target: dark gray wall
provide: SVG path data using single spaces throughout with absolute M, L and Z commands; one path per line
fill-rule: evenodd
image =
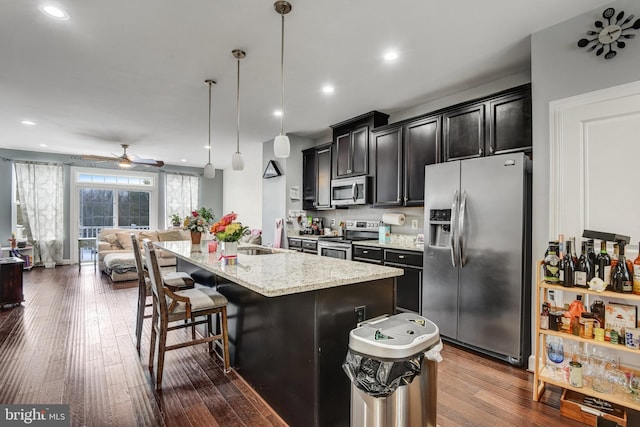
M 13 229 L 11 214 L 12 210 L 12 170 L 13 160 L 62 163 L 64 167 L 65 188 L 64 193 L 64 259 L 70 259 L 69 225 L 70 221 L 70 166 L 87 167 L 95 167 L 95 163 L 77 159 L 77 156 L 58 154 L 4 149 L 0 149 L 0 239 L 9 238 Z M 217 218 L 222 215 L 222 196 L 223 170 L 216 170 L 216 178 L 212 180 L 201 178 L 201 198 L 203 205 L 212 208 Z M 138 170 L 147 172 L 156 173 L 160 176 L 166 172 L 177 172 L 202 175 L 203 169 L 168 165 L 160 169 L 140 167 L 135 167 L 131 170 Z M 157 208 L 158 214 L 158 228 L 165 228 L 168 221 L 168 216 L 165 211 L 164 180 L 158 178 L 158 204 Z M 95 169 L 104 169 L 117 170 L 117 166 Z

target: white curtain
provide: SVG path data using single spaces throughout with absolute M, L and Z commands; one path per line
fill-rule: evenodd
M 200 177 L 194 176 L 166 173 L 166 193 L 165 197 L 166 203 L 166 212 L 168 216 L 172 215 L 176 213 L 183 219 L 190 214 L 191 211 L 199 208 L 198 199 Z
M 64 189 L 63 165 L 38 164 L 23 162 L 14 162 L 15 173 L 17 182 L 17 188 L 22 214 L 22 219 L 29 240 L 33 242 L 34 248 L 34 263 L 41 263 L 54 262 L 59 263 L 63 262 L 64 216 L 64 207 L 63 203 Z

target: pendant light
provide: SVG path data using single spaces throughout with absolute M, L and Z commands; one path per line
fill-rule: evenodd
M 240 135 L 240 103 L 239 99 L 240 89 L 240 59 L 242 59 L 247 55 L 244 51 L 237 49 L 232 51 L 233 56 L 237 59 L 237 148 L 235 152 L 232 157 L 232 170 L 243 170 L 244 166 L 244 161 L 239 149 Z
M 211 162 L 211 94 L 212 86 L 217 83 L 213 80 L 209 79 L 204 81 L 204 84 L 209 87 L 209 120 L 208 143 L 208 162 L 204 168 L 204 177 L 208 179 L 215 179 L 215 168 Z
M 290 3 L 286 1 L 281 0 L 275 2 L 274 6 L 277 13 L 281 14 L 281 90 L 282 88 L 281 97 L 281 114 L 280 118 L 281 122 L 280 134 L 274 138 L 274 155 L 278 158 L 288 158 L 290 153 L 290 142 L 288 137 L 284 133 L 283 129 L 284 107 L 284 15 L 289 13 L 292 7 Z

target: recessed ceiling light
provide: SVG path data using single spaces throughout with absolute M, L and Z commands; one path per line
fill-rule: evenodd
M 51 18 L 59 20 L 65 20 L 65 21 L 70 19 L 70 15 L 65 10 L 53 5 L 46 4 L 40 6 L 40 10 L 46 15 Z
M 322 87 L 322 91 L 325 93 L 330 94 L 328 93 L 333 93 L 335 89 L 334 88 L 334 87 L 330 85 L 326 85 Z
M 24 125 L 32 126 L 36 125 L 36 123 L 32 121 L 28 120 L 22 120 L 20 123 Z
M 40 147 L 46 147 L 49 145 L 42 143 L 38 145 L 42 146 Z
M 282 111 L 280 110 L 275 110 L 273 113 L 274 116 L 278 117 L 282 116 Z
M 398 58 L 398 53 L 395 51 L 389 51 L 384 54 L 384 59 L 387 61 L 392 61 Z

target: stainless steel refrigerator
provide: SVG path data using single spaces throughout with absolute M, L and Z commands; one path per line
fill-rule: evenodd
M 445 339 L 521 366 L 530 352 L 531 238 L 531 162 L 522 152 L 429 165 L 425 170 L 425 236 L 422 315 L 436 323 Z

